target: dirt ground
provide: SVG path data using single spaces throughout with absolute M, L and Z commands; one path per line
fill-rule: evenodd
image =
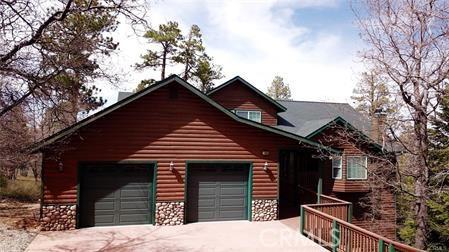
M 39 230 L 39 203 L 25 203 L 4 199 L 0 201 L 0 252 L 7 251 L 24 251 L 28 245 L 35 237 Z
M 39 211 L 39 203 L 24 203 L 5 199 L 0 201 L 0 223 L 4 224 L 11 227 L 11 228 L 24 230 L 35 231 L 38 229 Z

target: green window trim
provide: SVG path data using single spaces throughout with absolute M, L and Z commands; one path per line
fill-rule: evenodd
M 361 155 L 357 156 L 347 156 L 346 159 L 346 170 L 347 170 L 346 174 L 347 180 L 367 180 L 367 170 L 368 160 L 367 156 Z M 354 170 L 354 169 L 358 169 L 359 170 Z

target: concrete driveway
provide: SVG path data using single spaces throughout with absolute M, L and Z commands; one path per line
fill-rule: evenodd
M 298 233 L 296 220 L 288 220 L 286 221 L 256 222 L 241 221 L 211 222 L 196 223 L 180 226 L 154 226 L 150 225 L 103 227 L 88 228 L 70 231 L 56 232 L 41 232 L 28 247 L 26 251 L 155 251 L 167 252 L 182 251 L 255 251 L 259 252 L 266 251 L 328 251 Z

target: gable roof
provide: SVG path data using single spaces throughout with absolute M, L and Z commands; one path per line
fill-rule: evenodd
M 238 81 L 252 90 L 258 95 L 276 107 L 279 112 L 285 111 L 288 109 L 287 108 L 261 91 L 239 76 L 237 76 L 233 78 L 218 86 L 207 93 L 207 95 L 210 95 L 220 90 L 229 85 Z
M 31 152 L 36 152 L 43 148 L 64 138 L 102 117 L 156 90 L 171 83 L 175 82 L 184 87 L 205 101 L 236 121 L 273 133 L 287 137 L 317 148 L 326 149 L 333 152 L 338 152 L 338 151 L 303 137 L 284 130 L 262 124 L 249 120 L 240 117 L 223 107 L 196 88 L 176 75 L 171 75 L 171 76 L 152 85 L 136 93 L 129 96 L 106 108 L 50 136 L 37 143 L 31 147 Z
M 369 136 L 371 127 L 369 119 L 365 118 L 363 115 L 356 111 L 353 107 L 346 103 L 317 102 L 305 101 L 279 101 L 282 105 L 286 107 L 287 111 L 278 114 L 278 128 L 295 134 L 309 138 L 315 136 L 317 131 L 333 122 L 339 118 L 367 136 Z

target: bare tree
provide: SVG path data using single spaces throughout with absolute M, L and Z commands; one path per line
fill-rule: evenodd
M 444 90 L 444 81 L 449 75 L 449 2 L 437 0 L 412 1 L 408 0 L 363 0 L 354 7 L 363 40 L 367 43 L 368 47 L 362 54 L 363 59 L 376 70 L 388 77 L 391 91 L 398 96 L 402 106 L 402 120 L 411 127 L 413 133 L 408 141 L 402 141 L 399 137 L 401 133 L 391 129 L 391 135 L 401 143 L 403 149 L 412 159 L 408 175 L 412 177 L 414 182 L 413 190 L 407 192 L 414 197 L 414 205 L 417 228 L 415 236 L 415 246 L 422 249 L 426 248 L 428 225 L 428 207 L 426 203 L 427 199 L 432 196 L 432 191 L 429 185 L 429 166 L 428 162 L 429 148 L 428 126 L 429 118 L 435 111 L 439 102 L 438 98 Z
M 54 57 L 58 53 L 57 49 L 62 47 L 52 47 L 62 42 L 57 40 L 65 35 L 64 30 L 56 28 L 66 21 L 72 19 L 81 14 L 101 15 L 106 12 L 113 17 L 124 16 L 133 23 L 145 24 L 145 2 L 126 0 L 113 1 L 109 0 L 78 1 L 70 0 L 63 1 L 59 0 L 46 1 L 40 0 L 20 0 L 14 1 L 0 0 L 0 58 L 0 77 L 3 84 L 0 90 L 0 95 L 3 101 L 0 107 L 0 117 L 28 100 L 43 102 L 56 103 L 54 95 L 61 88 L 59 76 L 73 68 L 83 69 L 82 65 L 71 64 L 75 62 L 79 62 L 76 58 L 62 59 Z M 65 41 L 65 46 L 71 45 L 74 49 L 78 43 L 74 41 Z

